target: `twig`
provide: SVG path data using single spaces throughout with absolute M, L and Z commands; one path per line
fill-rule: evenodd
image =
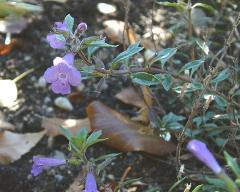
M 128 18 L 129 11 L 130 5 L 129 7 L 130 3 L 130 0 L 124 0 L 125 15 L 124 20 L 124 27 L 122 39 L 123 41 L 123 49 L 126 50 L 125 37 L 125 32 L 126 32 L 128 40 L 128 43 L 130 43 L 129 33 Z

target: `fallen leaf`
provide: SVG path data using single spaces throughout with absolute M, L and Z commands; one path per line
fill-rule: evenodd
M 7 17 L 6 17 L 2 20 L 0 20 L 0 32 L 3 33 L 19 34 L 20 33 L 26 28 L 28 23 L 27 19 L 23 17 L 19 17 L 11 15 Z
M 5 132 L 0 132 L 0 163 L 3 164 L 8 164 L 17 160 L 21 158 L 21 156 L 25 154 L 30 151 L 30 149 L 36 145 L 41 139 L 44 136 L 45 132 L 46 131 L 42 131 L 37 133 L 31 133 L 21 134 L 15 133 L 8 131 L 3 131 Z
M 5 118 L 4 114 L 0 112 L 0 131 L 3 130 L 14 130 L 15 129 L 15 125 L 12 124 L 6 121 Z
M 108 21 L 104 21 L 103 24 L 105 28 L 104 31 L 106 33 L 107 37 L 111 39 L 112 41 L 117 42 L 123 44 L 123 35 L 124 27 L 125 23 L 123 21 L 115 20 L 106 20 Z M 137 42 L 137 35 L 131 27 L 129 26 L 128 32 L 127 34 L 125 30 L 124 36 L 125 38 L 124 37 L 125 44 L 132 44 Z M 128 43 L 128 39 L 129 37 L 129 41 Z
M 90 104 L 87 108 L 87 113 L 90 121 L 91 129 L 96 130 L 102 130 L 103 138 L 109 138 L 104 142 L 108 145 L 116 149 L 124 152 L 135 151 L 139 151 L 148 153 L 154 155 L 158 155 L 160 156 L 168 154 L 176 150 L 175 145 L 171 142 L 167 142 L 152 133 L 152 131 L 154 130 L 133 121 L 118 112 L 111 109 L 99 101 L 95 101 Z
M 48 118 L 44 117 L 42 121 L 42 125 L 41 126 L 46 129 L 46 134 L 53 137 L 64 134 L 59 129 L 61 126 L 67 129 L 74 135 L 82 128 L 86 128 L 91 129 L 88 127 L 90 127 L 88 118 L 82 119 L 70 119 L 52 118 Z
M 5 56 L 9 54 L 12 50 L 14 46 L 15 46 L 17 41 L 14 39 L 12 39 L 10 43 L 11 44 L 0 44 L 0 56 Z
M 122 89 L 120 92 L 115 95 L 116 98 L 125 103 L 128 104 L 141 108 L 146 105 L 145 104 L 143 98 L 141 98 L 141 97 L 133 87 L 129 87 Z

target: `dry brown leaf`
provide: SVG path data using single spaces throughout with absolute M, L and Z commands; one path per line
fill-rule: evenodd
M 128 104 L 141 108 L 145 106 L 145 105 L 144 101 L 133 87 L 129 87 L 122 89 L 120 92 L 115 95 L 116 98 L 125 103 Z
M 14 46 L 15 46 L 17 42 L 16 39 L 11 39 L 13 40 L 9 43 L 11 44 L 4 45 L 6 44 L 0 44 L 0 56 L 5 56 L 9 54 L 12 50 Z
M 152 108 L 153 100 L 152 94 L 151 93 L 148 87 L 144 86 L 141 86 L 141 90 L 139 94 L 133 87 L 129 87 L 125 88 L 115 95 L 116 98 L 123 102 L 140 108 L 140 109 L 138 112 L 138 116 L 133 118 L 133 120 L 138 121 L 140 121 L 146 123 L 146 124 L 149 123 L 150 118 L 149 117 L 149 113 Z M 164 111 L 162 107 L 160 110 L 163 111 Z M 141 96 L 142 94 L 142 98 Z
M 167 142 L 157 136 L 152 134 L 152 129 L 135 122 L 108 107 L 99 101 L 92 102 L 87 108 L 87 111 L 90 122 L 91 128 L 94 130 L 102 130 L 104 138 L 110 138 L 105 141 L 106 144 L 121 151 L 127 152 L 132 151 L 140 151 L 148 153 L 154 155 L 159 155 L 159 156 L 168 154 L 175 151 L 175 145 L 171 142 Z
M 41 139 L 44 136 L 45 132 L 46 131 L 42 131 L 37 133 L 31 133 L 21 134 L 15 133 L 8 131 L 3 131 L 5 132 L 0 132 L 0 163 L 3 164 L 7 164 L 15 161 L 19 159 L 20 159 L 20 157 L 30 151 L 30 149 L 36 145 Z
M 15 125 L 12 124 L 6 121 L 5 118 L 4 114 L 0 112 L 0 130 L 14 130 L 15 129 Z
M 88 118 L 82 119 L 70 119 L 52 118 L 43 118 L 41 126 L 46 129 L 47 132 L 45 133 L 49 136 L 53 136 L 52 137 L 60 135 L 63 135 L 59 128 L 62 126 L 63 127 L 67 129 L 74 135 L 78 132 L 80 128 L 86 128 L 90 129 L 89 121 Z
M 116 20 L 106 20 L 108 21 L 104 21 L 103 24 L 105 28 L 104 31 L 109 39 L 110 39 L 115 42 L 117 42 L 123 44 L 123 38 L 124 24 L 126 24 L 122 21 Z M 137 35 L 133 30 L 131 27 L 129 27 L 128 34 L 125 31 L 124 38 L 125 44 L 131 44 L 137 42 Z M 130 42 L 128 42 L 128 37 L 129 39 Z

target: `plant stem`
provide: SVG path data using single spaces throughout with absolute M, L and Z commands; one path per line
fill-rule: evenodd
M 23 78 L 34 71 L 36 69 L 32 68 L 24 72 L 12 80 L 15 82 L 15 83 Z

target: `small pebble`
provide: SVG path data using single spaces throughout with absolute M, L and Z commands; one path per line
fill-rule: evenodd
M 36 84 L 36 88 L 37 87 L 45 88 L 47 84 L 47 83 L 44 77 L 42 75 L 38 80 Z
M 73 106 L 68 99 L 69 98 L 63 97 L 58 97 L 54 100 L 54 104 L 58 107 L 62 109 L 67 111 L 71 111 L 73 110 Z

